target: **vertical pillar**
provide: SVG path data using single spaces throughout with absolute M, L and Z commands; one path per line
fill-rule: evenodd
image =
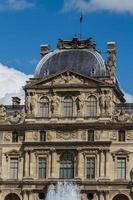
M 23 200 L 29 200 L 28 193 L 29 192 L 25 191 L 23 193 Z
M 35 176 L 35 162 L 36 164 L 35 160 L 35 156 L 33 151 L 31 151 L 30 154 L 30 174 L 31 178 L 34 178 Z
M 103 191 L 100 191 L 99 198 L 100 196 L 100 200 L 104 200 L 104 195 Z
M 57 158 L 56 160 L 57 156 L 57 155 L 54 147 L 52 150 L 51 148 L 51 177 L 54 178 L 56 177 L 56 170 L 57 162 L 56 164 Z
M 33 200 L 34 199 L 33 196 L 33 192 L 31 191 L 29 191 L 29 200 Z
M 106 191 L 105 196 L 105 200 L 109 200 L 109 191 Z
M 77 175 L 78 173 L 78 178 L 83 178 L 84 176 L 84 158 L 83 154 L 79 148 L 78 153 L 78 171 Z
M 110 176 L 109 175 L 110 171 L 110 167 L 109 158 L 109 151 L 107 149 L 106 154 L 106 174 L 105 175 L 108 179 Z
M 105 167 L 105 156 L 103 151 L 101 151 L 101 165 L 100 163 L 101 167 L 101 177 L 102 177 L 106 176 L 104 174 L 105 170 L 104 165 Z
M 25 167 L 25 170 L 24 168 L 25 172 L 24 170 L 25 177 L 29 177 L 30 173 L 29 175 L 30 171 L 29 165 L 30 159 L 29 152 L 27 150 L 25 153 L 25 165 L 24 163 Z

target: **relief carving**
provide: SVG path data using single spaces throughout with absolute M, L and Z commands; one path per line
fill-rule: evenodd
M 33 132 L 33 139 L 36 141 L 38 141 L 38 133 L 37 132 Z
M 78 135 L 75 131 L 71 132 L 66 132 L 58 131 L 56 134 L 56 139 L 63 140 L 69 140 L 78 139 Z
M 4 141 L 9 142 L 11 141 L 11 134 L 9 133 L 5 133 L 4 136 Z
M 111 134 L 110 132 L 110 140 L 117 140 L 117 133 L 116 132 L 112 132 Z
M 47 140 L 50 141 L 51 141 L 53 137 L 52 138 L 52 133 L 51 132 L 47 132 Z
M 81 134 L 81 139 L 85 141 L 86 139 L 86 131 L 83 131 Z
M 116 110 L 114 111 L 113 120 L 116 122 L 133 122 L 133 116 L 127 113 L 126 112 L 124 109 L 119 109 L 121 110 Z

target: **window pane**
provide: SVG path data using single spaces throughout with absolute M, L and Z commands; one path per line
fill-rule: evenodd
M 126 179 L 126 158 L 117 158 L 117 178 L 120 179 Z
M 74 178 L 74 161 L 73 154 L 72 154 L 68 152 L 65 153 L 64 152 L 61 156 L 60 163 L 60 178 L 66 179 L 70 179 Z
M 17 144 L 18 140 L 18 132 L 17 131 L 13 131 L 12 134 L 12 142 L 15 143 L 16 142 Z
M 64 116 L 67 117 L 71 117 L 73 114 L 73 101 L 71 97 L 66 97 L 64 100 Z
M 96 97 L 92 96 L 90 96 L 87 101 L 87 115 L 91 117 L 95 117 L 97 114 L 97 101 Z
M 91 130 L 89 131 L 88 132 L 88 141 L 93 142 L 94 140 L 94 132 L 95 131 Z
M 87 159 L 87 178 L 92 179 L 96 178 L 95 177 L 95 157 L 90 157 L 88 158 Z
M 47 97 L 42 97 L 40 100 L 40 116 L 43 117 L 48 117 L 49 115 L 49 101 Z
M 40 131 L 40 141 L 42 142 L 46 141 L 46 132 L 44 131 Z
M 39 178 L 46 178 L 46 158 L 39 158 Z
M 16 158 L 11 158 L 10 161 L 10 178 L 17 179 L 18 177 L 18 159 Z
M 125 140 L 125 131 L 124 130 L 120 130 L 118 133 L 118 140 L 124 142 Z

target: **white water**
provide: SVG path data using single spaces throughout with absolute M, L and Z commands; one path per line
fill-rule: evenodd
M 64 182 L 65 183 L 60 182 L 56 185 L 58 186 L 51 185 L 49 186 L 47 195 L 45 200 L 81 200 L 80 191 L 79 187 L 78 186 L 73 184 L 74 183 L 70 183 Z

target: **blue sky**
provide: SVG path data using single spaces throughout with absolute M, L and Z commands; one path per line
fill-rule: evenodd
M 107 5 L 107 0 L 66 0 L 68 1 L 60 0 L 0 0 L 0 63 L 4 64 L 7 66 L 12 67 L 25 73 L 30 74 L 34 73 L 35 67 L 40 58 L 40 45 L 50 43 L 51 49 L 55 49 L 59 38 L 66 39 L 71 39 L 75 34 L 79 35 L 79 23 L 80 11 L 82 10 L 84 16 L 83 23 L 83 38 L 91 37 L 96 41 L 98 50 L 101 50 L 103 56 L 106 60 L 107 54 L 107 48 L 106 43 L 109 41 L 117 41 L 117 66 L 118 78 L 124 91 L 133 95 L 133 4 L 132 0 L 125 0 L 128 4 L 124 5 L 120 5 L 120 0 L 116 0 L 113 5 L 114 0 Z

